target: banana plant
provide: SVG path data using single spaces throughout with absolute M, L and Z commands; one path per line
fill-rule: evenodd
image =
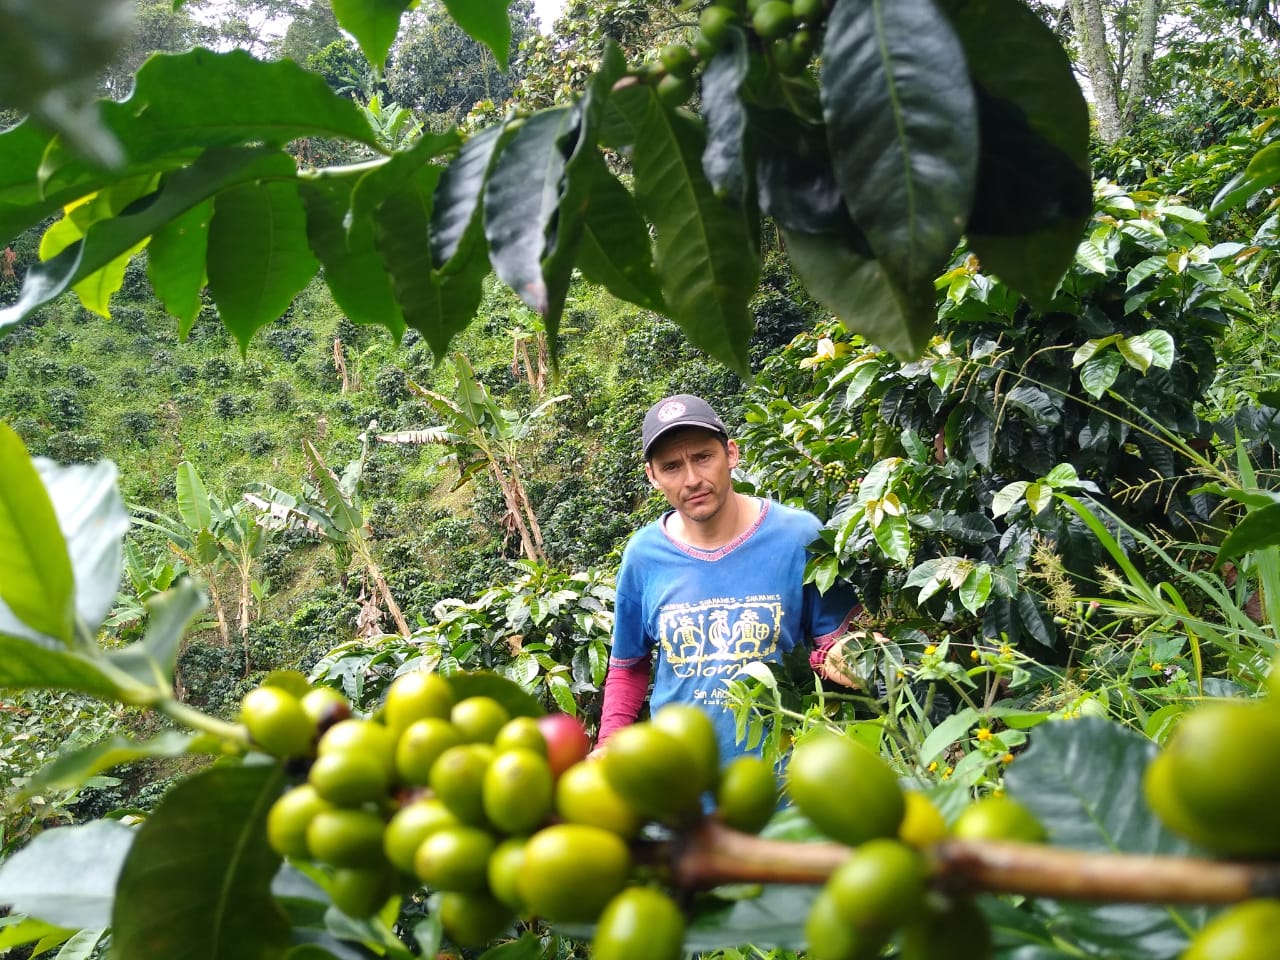
M 436 444 L 450 447 L 452 452 L 447 456 L 458 464 L 459 478 L 453 489 L 459 489 L 479 473 L 487 471 L 500 487 L 507 509 L 503 524 L 519 533 L 523 555 L 531 561 L 546 562 L 542 532 L 523 483 L 519 455 L 520 444 L 529 434 L 534 424 L 555 404 L 568 399 L 568 394 L 551 397 L 526 413 L 501 408 L 478 380 L 468 360 L 460 353 L 453 356 L 457 381 L 456 396 L 452 398 L 409 381 L 410 390 L 425 399 L 446 423 L 441 426 L 377 435 L 380 441 L 399 444 Z
M 249 663 L 247 636 L 254 614 L 255 599 L 260 605 L 267 585 L 254 579 L 258 560 L 269 543 L 270 529 L 259 522 L 256 513 L 243 502 L 226 503 L 208 491 L 193 464 L 185 461 L 179 465 L 176 476 L 178 516 L 172 517 L 151 509 L 137 506 L 133 508 L 135 524 L 157 530 L 166 537 L 170 549 L 190 570 L 194 571 L 207 583 L 221 641 L 229 646 L 231 628 L 219 587 L 219 579 L 229 566 L 234 572 L 237 588 L 237 629 L 245 654 L 246 670 Z
M 361 434 L 361 455 L 347 466 L 340 477 L 330 469 L 311 441 L 303 439 L 302 446 L 309 469 L 309 478 L 303 481 L 302 496 L 294 496 L 266 483 L 250 483 L 243 499 L 260 512 L 260 523 L 270 529 L 301 529 L 331 546 L 340 569 L 345 571 L 356 561 L 386 607 L 401 636 L 408 637 L 411 631 L 381 571 L 373 552 L 372 528 L 364 516 L 361 489 L 369 444 L 368 432 Z M 370 431 L 376 427 L 375 422 L 370 424 Z

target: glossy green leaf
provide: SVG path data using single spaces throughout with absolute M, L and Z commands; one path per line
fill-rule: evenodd
M 706 66 L 701 79 L 699 111 L 706 121 L 707 139 L 702 158 L 703 169 L 716 195 L 738 205 L 743 203 L 750 185 L 746 160 L 747 108 L 740 93 L 751 66 L 746 34 L 740 27 L 734 26 L 729 29 L 726 42 Z
M 1216 216 L 1244 203 L 1259 192 L 1280 183 L 1280 142 L 1274 142 L 1265 146 L 1255 154 L 1244 171 L 1232 178 L 1213 199 L 1210 215 Z
M 537 113 L 527 119 L 498 158 L 484 189 L 484 227 L 494 271 L 531 309 L 544 316 L 549 312 L 549 295 L 541 266 L 549 234 L 559 211 L 568 145 L 577 134 L 581 116 L 577 109 L 561 107 Z
M 434 197 L 430 230 L 431 249 L 435 265 L 441 267 L 453 258 L 477 218 L 486 182 L 495 160 L 503 146 L 507 127 L 503 123 L 485 129 L 468 139 L 446 167 L 438 183 Z
M 511 30 L 507 12 L 509 0 L 443 0 L 445 8 L 458 26 L 474 39 L 488 47 L 493 53 L 501 69 L 505 72 L 508 66 Z
M 352 218 L 348 225 L 346 218 L 350 210 L 355 177 L 351 175 L 325 173 L 312 178 L 304 178 L 299 181 L 300 193 L 306 209 L 308 242 L 323 266 L 324 278 L 336 302 L 354 323 L 386 326 L 397 339 L 404 333 L 404 317 L 395 298 L 390 277 L 375 242 L 372 222 L 367 218 Z
M 1165 369 L 1170 369 L 1176 357 L 1176 347 L 1172 337 L 1166 330 L 1152 329 L 1127 339 L 1130 344 L 1141 343 L 1145 348 L 1144 353 L 1149 359 L 1149 364 Z
M 753 326 L 747 303 L 755 291 L 760 267 L 752 230 L 743 214 L 718 199 L 701 168 L 704 134 L 697 122 L 683 114 L 665 109 L 650 89 L 643 94 L 613 99 L 634 144 L 635 194 L 641 211 L 656 229 L 656 267 L 669 311 L 693 344 L 746 377 L 750 374 L 747 349 Z
M 175 482 L 176 497 L 181 520 L 192 533 L 212 527 L 213 519 L 211 501 L 206 488 L 195 466 L 188 461 L 183 461 L 177 468 Z
M 0 485 L 0 632 L 29 634 L 22 626 L 67 645 L 73 638 L 75 622 L 75 588 L 72 564 L 51 499 L 19 436 L 4 422 L 0 420 L 0 473 L 5 479 Z
M 413 5 L 413 0 L 333 0 L 332 7 L 334 15 L 342 29 L 355 37 L 366 59 L 379 71 L 384 67 L 391 46 L 399 31 L 401 15 Z
M 207 268 L 210 292 L 223 322 L 245 351 L 255 331 L 280 317 L 320 267 L 307 244 L 305 212 L 295 182 L 277 181 L 245 184 L 222 192 L 215 198 L 214 215 L 210 225 Z
M 39 306 L 52 300 L 80 280 L 101 269 L 154 232 L 175 220 L 219 191 L 263 177 L 292 175 L 293 160 L 279 151 L 251 148 L 209 151 L 189 167 L 174 172 L 148 201 L 131 207 L 119 216 L 94 223 L 81 243 L 73 244 L 49 261 L 32 267 L 27 273 L 18 302 L 0 310 L 0 327 L 19 321 Z
M 967 229 L 968 241 L 984 266 L 1038 304 L 1047 302 L 1070 264 L 1093 207 L 1089 155 L 1089 113 L 1072 66 L 1059 38 L 1023 0 L 943 0 L 938 4 L 953 26 L 964 51 L 977 99 L 980 150 L 974 203 Z
M 1030 481 L 1013 481 L 1003 487 L 994 494 L 991 506 L 992 516 L 997 518 L 1007 513 L 1023 500 Z
M 441 172 L 439 167 L 429 166 L 422 167 L 378 208 L 375 225 L 376 242 L 389 271 L 400 308 L 408 325 L 422 334 L 438 359 L 446 354 L 454 336 L 466 328 L 478 309 L 483 291 L 483 281 L 488 272 L 483 238 L 475 228 L 464 235 L 464 243 L 441 271 L 435 270 L 427 240 L 432 211 L 433 193 Z
M 932 281 L 954 249 L 973 204 L 979 143 L 974 96 L 963 51 L 948 21 L 930 0 L 837 0 L 828 19 L 822 55 L 821 95 L 835 175 L 851 213 L 895 287 L 909 290 Z
M 1026 501 L 1030 510 L 1033 515 L 1041 513 L 1052 501 L 1053 491 L 1049 485 L 1038 482 L 1032 482 L 1026 488 L 1025 493 Z
M 819 236 L 784 231 L 788 256 L 809 293 L 839 318 L 846 328 L 859 334 L 902 360 L 918 358 L 932 336 L 936 319 L 932 281 L 918 284 L 911 290 L 901 290 L 879 261 L 867 258 L 845 237 L 834 235 Z
M 1124 360 L 1118 351 L 1106 350 L 1085 361 L 1080 370 L 1081 385 L 1091 396 L 1098 398 L 1111 387 L 1124 364 Z
M 909 556 L 911 545 L 909 523 L 906 517 L 885 515 L 881 521 L 873 527 L 873 535 L 877 543 L 886 556 L 898 563 L 905 563 Z
M 115 821 L 99 820 L 47 830 L 38 835 L 27 845 L 0 863 L 0 901 L 12 909 L 56 926 L 72 929 L 88 928 L 99 929 L 109 925 L 117 880 L 135 837 L 132 829 Z
M 1246 554 L 1280 544 L 1280 504 L 1272 504 L 1248 512 L 1230 532 L 1219 548 L 1215 564 L 1217 566 Z
M 63 791 L 78 790 L 91 778 L 120 765 L 143 759 L 176 757 L 185 754 L 193 739 L 193 735 L 176 731 L 167 731 L 148 741 L 138 742 L 119 734 L 109 736 L 90 745 L 59 756 L 38 770 L 22 788 L 18 795 L 20 799 L 26 799 L 47 791 Z
M 1006 771 L 1005 782 L 1008 793 L 1026 805 L 1048 829 L 1052 843 L 1068 848 L 1107 853 L 1188 855 L 1189 846 L 1166 830 L 1142 800 L 1144 770 L 1157 749 L 1148 739 L 1109 722 L 1087 717 L 1075 721 L 1048 723 L 1037 727 L 1028 750 Z M 1054 919 L 1055 927 L 1072 941 L 1096 945 L 1101 956 L 1123 951 L 1120 955 L 1140 957 L 1178 956 L 1186 944 L 1186 931 L 1202 925 L 1204 910 L 1152 905 L 1115 905 L 1099 906 L 1042 900 L 1039 907 Z M 1133 798 L 1131 803 L 1115 803 L 1117 797 Z
M 577 264 L 588 281 L 604 286 L 615 297 L 661 314 L 666 312 L 659 281 L 652 262 L 652 246 L 647 225 L 641 216 L 634 199 L 624 186 L 608 169 L 602 158 L 585 168 L 582 175 L 589 178 L 590 195 L 578 251 Z
M 208 232 L 213 210 L 212 201 L 203 201 L 155 230 L 148 248 L 147 271 L 152 287 L 168 313 L 179 321 L 179 336 L 185 339 L 197 319 L 201 306 L 201 292 L 206 282 L 205 267 L 208 245 Z
M 162 169 L 171 165 L 165 157 L 194 157 L 200 148 L 263 144 L 278 147 L 302 137 L 325 137 L 353 141 L 380 150 L 377 138 L 354 101 L 336 94 L 322 76 L 305 70 L 292 60 L 260 61 L 241 49 L 220 53 L 198 48 L 182 54 L 153 56 L 137 72 L 132 94 L 121 102 L 105 102 L 100 109 L 105 124 L 120 140 L 133 170 Z M 56 143 L 51 145 L 41 165 L 41 181 L 46 190 L 59 190 L 99 181 L 102 173 Z M 247 90 L 270 90 L 270 97 L 246 97 Z
M 0 628 L 0 688 L 19 689 L 75 690 L 104 699 L 116 699 L 117 685 L 93 663 L 81 655 L 62 652 L 39 645 L 31 640 L 9 635 L 10 631 Z
M 755 110 L 751 114 L 751 127 L 757 159 L 758 201 L 762 212 L 773 218 L 789 233 L 823 236 L 834 235 L 844 237 L 843 246 L 849 247 L 863 259 L 874 259 L 873 251 L 853 221 L 836 180 L 824 127 L 805 123 L 788 110 Z
M 626 73 L 626 61 L 616 43 L 609 43 L 599 66 L 588 82 L 581 98 L 574 109 L 577 116 L 573 137 L 563 144 L 566 156 L 562 183 L 554 220 L 546 235 L 545 251 L 540 264 L 542 279 L 546 293 L 546 308 L 542 312 L 553 371 L 558 371 L 559 325 L 585 223 L 586 212 L 593 201 L 590 193 L 601 161 L 598 145 L 598 137 L 604 111 L 614 83 Z M 650 262 L 647 254 L 642 263 Z
M 173 787 L 138 832 L 119 879 L 112 916 L 114 951 L 133 960 L 224 960 L 231 957 L 269 957 L 288 944 L 288 924 L 270 893 L 271 880 L 281 862 L 266 841 L 265 821 L 268 810 L 280 792 L 283 777 L 277 765 L 213 767 Z

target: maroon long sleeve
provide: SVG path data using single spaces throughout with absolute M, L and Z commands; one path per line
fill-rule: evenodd
M 652 662 L 652 655 L 626 665 L 610 664 L 604 686 L 601 718 L 596 747 L 604 744 L 608 737 L 621 728 L 635 722 L 639 715 L 648 691 Z

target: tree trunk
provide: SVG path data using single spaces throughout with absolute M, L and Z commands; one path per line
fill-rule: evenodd
M 1081 54 L 1092 90 L 1096 116 L 1100 137 L 1108 144 L 1116 142 L 1124 132 L 1119 102 L 1118 82 L 1107 44 L 1107 35 L 1100 0 L 1069 0 Z
M 212 605 L 215 611 L 220 641 L 223 646 L 230 646 L 230 631 L 228 621 L 216 582 L 213 577 L 207 577 L 207 584 Z
M 1126 130 L 1131 129 L 1145 100 L 1151 77 L 1151 68 L 1154 55 L 1158 23 L 1162 5 L 1161 0 L 1142 0 L 1134 46 L 1126 78 L 1122 119 L 1122 127 Z
M 535 541 L 526 522 L 526 516 L 517 493 L 518 479 L 510 480 L 503 474 L 497 463 L 491 460 L 490 464 L 492 473 L 503 494 L 509 515 L 519 534 L 521 541 L 522 552 L 527 559 L 540 562 L 545 559 L 540 548 L 540 544 Z
M 368 574 L 373 581 L 389 612 L 401 636 L 407 638 L 411 635 L 411 631 L 386 581 L 376 564 L 369 560 L 366 565 Z
M 513 461 L 510 466 L 511 481 L 518 505 L 531 532 L 533 542 L 537 550 L 539 559 L 545 559 L 544 541 L 539 522 L 526 494 L 525 490 L 517 463 Z
M 252 605 L 251 578 L 250 571 L 246 570 L 241 572 L 240 581 L 239 620 L 239 630 L 244 656 L 244 676 L 248 677 L 251 667 L 251 662 L 248 639 L 248 635 L 252 612 Z

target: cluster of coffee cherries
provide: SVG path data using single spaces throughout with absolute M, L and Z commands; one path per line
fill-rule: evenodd
M 262 685 L 243 699 L 240 718 L 256 746 L 306 769 L 306 780 L 283 793 L 268 813 L 267 834 L 271 846 L 284 857 L 324 865 L 333 904 L 354 918 L 373 915 L 396 893 L 423 887 L 439 892 L 439 920 L 452 941 L 464 947 L 479 947 L 505 934 L 517 918 L 538 918 L 555 923 L 594 923 L 593 956 L 598 960 L 676 960 L 683 951 L 684 919 L 680 907 L 664 889 L 639 879 L 646 873 L 633 862 L 631 842 L 647 823 L 690 824 L 703 816 L 705 796 L 718 796 L 725 821 L 740 829 L 760 829 L 778 805 L 773 769 L 756 757 L 741 758 L 720 771 L 712 722 L 696 707 L 672 706 L 618 733 L 601 756 L 589 759 L 590 742 L 579 721 L 565 714 L 516 717 L 491 696 L 457 696 L 449 680 L 435 673 L 411 672 L 394 679 L 380 708 L 371 718 L 356 717 L 344 697 L 329 688 L 314 688 L 300 696 L 281 686 Z
M 1280 672 L 1273 667 L 1269 679 L 1270 695 L 1264 699 L 1221 701 L 1203 705 L 1186 714 L 1145 772 L 1144 790 L 1149 806 L 1170 830 L 1210 853 L 1241 860 L 1280 858 L 1280 825 L 1272 807 L 1280 787 L 1280 756 L 1275 747 L 1280 738 Z M 1183 956 L 1184 960 L 1257 960 L 1275 955 L 1280 937 L 1280 899 L 1261 898 L 1240 903 L 1221 913 L 1196 934 Z
M 646 70 L 647 76 L 654 81 L 657 94 L 668 105 L 677 106 L 686 102 L 694 91 L 693 75 L 699 64 L 706 64 L 728 43 L 730 30 L 739 26 L 749 29 L 757 38 L 769 62 L 783 75 L 799 74 L 813 58 L 828 10 L 826 0 L 715 0 L 700 16 L 698 29 L 691 45 L 672 43 L 662 48 L 657 59 Z
M 991 955 L 992 940 L 986 919 L 971 897 L 946 895 L 930 890 L 928 864 L 921 850 L 949 838 L 1041 842 L 1047 838 L 1043 826 L 1024 806 L 1006 795 L 993 795 L 966 806 L 949 827 L 941 813 L 923 793 L 903 790 L 895 773 L 878 755 L 848 737 L 821 731 L 798 742 L 784 774 L 787 792 L 796 805 L 822 834 L 852 848 L 846 860 L 835 870 L 820 891 L 806 920 L 806 936 L 813 960 L 865 960 L 878 956 L 890 939 L 897 935 L 901 960 L 981 960 Z

